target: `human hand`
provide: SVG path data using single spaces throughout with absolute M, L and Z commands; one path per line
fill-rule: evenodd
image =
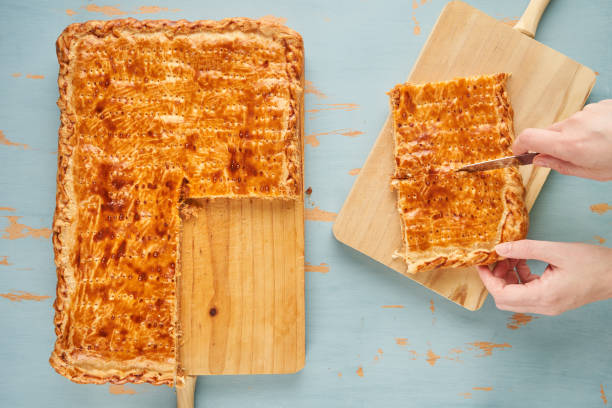
M 513 145 L 513 152 L 518 155 L 530 151 L 542 153 L 535 157 L 533 163 L 538 166 L 549 167 L 563 174 L 593 179 L 601 181 L 612 180 L 612 98 L 596 103 L 587 105 L 584 109 L 565 120 L 554 124 L 546 129 L 526 129 L 518 136 Z
M 495 249 L 498 254 L 507 258 L 497 263 L 492 272 L 488 266 L 479 266 L 478 271 L 483 282 L 493 297 L 498 308 L 504 310 L 551 315 L 557 315 L 588 303 L 612 297 L 612 249 L 583 243 L 566 243 L 526 240 L 498 244 Z M 532 274 L 526 263 L 525 259 L 535 259 L 550 263 L 541 276 Z M 522 284 L 517 280 L 517 272 L 520 277 Z

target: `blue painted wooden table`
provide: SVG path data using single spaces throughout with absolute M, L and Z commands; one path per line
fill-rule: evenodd
M 612 350 L 611 301 L 599 302 L 554 318 L 541 317 L 530 321 L 496 309 L 490 298 L 479 312 L 469 312 L 342 245 L 332 238 L 330 218 L 339 210 L 388 113 L 386 91 L 406 77 L 445 1 L 385 1 L 361 0 L 328 2 L 324 0 L 256 2 L 232 0 L 209 2 L 186 0 L 155 4 L 125 1 L 118 5 L 73 1 L 2 1 L 0 8 L 0 407 L 133 407 L 167 407 L 175 405 L 174 389 L 144 385 L 107 386 L 77 385 L 56 374 L 47 362 L 54 341 L 52 305 L 56 281 L 49 230 L 54 209 L 58 116 L 57 100 L 55 40 L 64 27 L 73 22 L 124 17 L 178 19 L 217 19 L 234 16 L 281 18 L 304 36 L 308 87 L 306 97 L 306 185 L 313 188 L 307 208 L 319 208 L 306 223 L 306 260 L 309 264 L 306 278 L 307 356 L 305 368 L 296 375 L 200 377 L 196 397 L 197 406 L 226 407 L 482 406 L 604 406 L 608 389 L 612 398 Z M 612 1 L 554 0 L 542 18 L 537 39 L 599 72 L 598 80 L 590 99 L 595 101 L 612 96 Z M 612 244 L 612 211 L 599 214 L 590 209 L 591 204 L 612 203 L 612 183 L 606 184 L 551 174 L 531 214 L 530 238 Z M 472 1 L 468 3 L 508 23 L 519 18 L 528 0 Z

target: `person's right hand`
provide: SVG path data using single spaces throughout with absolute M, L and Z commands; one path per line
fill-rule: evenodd
M 518 136 L 513 145 L 513 152 L 518 155 L 529 151 L 541 153 L 535 157 L 533 163 L 539 166 L 548 167 L 564 174 L 603 181 L 612 180 L 612 98 L 596 103 L 587 105 L 584 109 L 565 120 L 554 124 L 546 129 L 526 129 Z

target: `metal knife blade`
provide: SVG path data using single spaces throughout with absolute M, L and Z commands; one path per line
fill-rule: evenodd
M 502 158 L 491 160 L 468 165 L 456 170 L 457 171 L 475 172 L 479 171 L 483 171 L 513 166 L 531 164 L 535 156 L 540 153 L 535 153 L 525 153 L 520 155 L 504 157 Z

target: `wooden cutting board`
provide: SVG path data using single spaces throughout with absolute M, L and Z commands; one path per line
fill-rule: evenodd
M 514 29 L 460 1 L 450 2 L 442 11 L 409 77 L 410 82 L 423 82 L 445 80 L 457 77 L 504 72 L 513 73 L 508 85 L 509 96 L 515 112 L 515 130 L 517 134 L 527 127 L 545 127 L 569 116 L 582 108 L 595 82 L 595 73 L 590 69 L 532 39 L 541 15 L 549 0 L 534 0 Z M 392 123 L 389 116 L 333 226 L 334 234 L 338 240 L 470 310 L 476 310 L 482 306 L 487 294 L 475 268 L 442 269 L 413 275 L 407 274 L 403 259 L 392 259 L 392 254 L 402 246 L 399 215 L 396 209 L 396 195 L 389 187 L 389 181 L 394 169 Z M 527 190 L 526 203 L 531 209 L 550 169 L 522 166 L 521 171 Z
M 304 226 L 303 201 L 252 199 L 203 199 L 190 201 L 190 216 L 184 218 L 181 255 L 180 302 L 180 322 L 183 335 L 180 350 L 180 360 L 186 375 L 248 374 L 284 374 L 297 372 L 304 366 L 305 344 L 304 283 Z
M 187 210 L 182 212 L 183 230 L 181 245 L 181 274 L 178 278 L 179 320 L 182 334 L 179 349 L 179 363 L 185 373 L 185 385 L 177 389 L 177 408 L 194 408 L 197 375 L 284 374 L 295 373 L 303 368 L 305 363 L 304 232 L 304 194 L 302 190 L 298 200 L 262 199 L 192 199 L 187 202 Z M 303 116 L 300 121 L 301 135 L 305 134 Z M 303 158 L 303 139 L 300 146 Z M 300 111 L 304 111 L 302 98 Z
M 302 194 L 300 200 L 232 199 L 209 199 L 189 200 L 188 215 L 183 215 L 183 232 L 181 246 L 181 275 L 178 280 L 179 302 L 179 319 L 183 336 L 179 349 L 179 360 L 186 376 L 186 386 L 177 389 L 177 407 L 193 407 L 197 375 L 246 374 L 285 374 L 297 372 L 305 365 L 304 243 L 304 203 Z

